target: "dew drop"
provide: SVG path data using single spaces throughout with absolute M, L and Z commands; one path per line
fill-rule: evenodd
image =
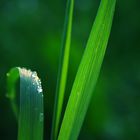
M 44 118 L 44 114 L 42 113 L 40 113 L 39 117 L 39 121 L 42 122 Z
M 37 73 L 35 72 L 33 72 L 32 75 L 33 78 L 36 78 L 37 77 Z
M 37 89 L 38 92 L 41 93 L 43 91 L 41 86 L 38 86 Z
M 36 72 L 32 72 L 33 84 L 34 85 L 38 86 L 37 87 L 37 89 L 38 93 L 42 93 L 43 90 L 42 89 L 41 82 L 39 78 L 38 77 Z
M 39 78 L 38 82 L 41 86 L 41 80 Z

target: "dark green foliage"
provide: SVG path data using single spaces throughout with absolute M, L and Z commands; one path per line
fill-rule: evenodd
M 14 1 L 0 0 L 0 57 L 1 55 L 0 64 L 0 139 L 9 140 L 15 140 L 17 137 L 17 125 L 15 117 L 12 112 L 11 107 L 11 103 L 5 96 L 7 92 L 6 82 L 6 78 L 5 76 L 11 67 L 19 66 L 37 70 L 42 80 L 44 92 L 45 108 L 44 139 L 48 139 L 50 138 L 52 123 L 52 116 L 56 87 L 58 63 L 60 53 L 61 39 L 66 6 L 66 1 L 38 0 L 24 0 Z M 140 49 L 139 37 L 140 31 L 140 20 L 139 15 L 140 11 L 139 4 L 140 6 L 140 1 L 136 0 L 124 0 L 122 1 L 117 1 L 116 10 L 110 38 L 105 57 L 101 71 L 91 103 L 87 112 L 83 126 L 81 129 L 79 137 L 80 140 L 90 140 L 94 139 L 103 140 L 105 139 L 110 140 L 117 140 L 124 139 L 131 140 L 140 139 L 139 133 L 140 103 L 139 93 L 140 89 L 139 82 L 140 84 L 140 67 L 139 63 L 140 57 L 139 53 Z M 70 55 L 70 59 L 65 97 L 60 120 L 62 119 L 69 96 L 81 58 L 85 49 L 85 47 L 91 28 L 93 22 L 99 6 L 99 0 L 76 0 L 75 4 L 73 25 L 72 40 Z

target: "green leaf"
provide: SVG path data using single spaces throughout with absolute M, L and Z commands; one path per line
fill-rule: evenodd
M 100 70 L 101 66 L 104 56 L 109 36 L 113 18 L 116 0 L 102 0 L 99 9 L 94 23 L 90 34 L 84 54 L 77 73 L 72 89 L 66 109 L 62 123 L 60 131 L 58 138 L 58 140 L 76 140 L 78 136 L 88 108 L 97 80 Z
M 10 99 L 13 110 L 18 120 L 18 140 L 43 140 L 43 124 L 44 118 L 43 120 L 44 115 L 43 108 L 43 95 L 42 91 L 41 82 L 36 73 L 37 72 L 32 72 L 29 70 L 24 69 L 26 68 L 19 68 L 17 67 L 10 70 L 10 71 L 7 75 L 7 87 L 8 91 L 7 95 L 9 98 Z M 18 82 L 18 78 L 20 81 L 20 93 L 16 93 L 16 83 Z
M 69 60 L 70 49 L 71 39 L 72 24 L 73 14 L 74 4 L 74 0 L 68 0 L 67 3 L 66 11 L 65 22 L 64 29 L 63 40 L 61 50 L 60 62 L 59 67 L 58 74 L 57 85 L 55 99 L 54 109 L 53 116 L 52 129 L 51 138 L 52 140 L 56 140 L 58 134 L 60 121 L 62 109 L 64 97 L 65 90 L 66 86 L 67 76 Z

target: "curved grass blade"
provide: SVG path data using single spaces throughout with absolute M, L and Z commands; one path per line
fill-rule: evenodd
M 7 95 L 11 101 L 11 104 L 14 112 L 18 120 L 18 140 L 43 140 L 43 120 L 44 115 L 43 110 L 43 95 L 42 91 L 41 82 L 36 73 L 37 72 L 32 72 L 29 70 L 24 69 L 26 68 L 20 68 L 16 67 L 16 68 L 11 69 L 9 73 L 7 75 L 7 85 L 8 91 Z M 18 81 L 18 78 L 20 81 L 20 93 L 17 93 L 16 95 L 16 88 L 15 86 Z
M 113 18 L 116 0 L 102 0 L 94 23 L 87 44 L 83 57 L 76 76 L 68 103 L 66 109 L 62 123 L 60 131 L 58 138 L 58 140 L 76 140 L 78 136 L 88 108 L 89 103 L 93 93 L 95 86 L 100 70 L 101 66 L 104 56 L 109 36 Z
M 66 12 L 65 21 L 64 30 L 62 46 L 61 51 L 60 61 L 58 73 L 57 85 L 55 99 L 54 110 L 53 114 L 52 131 L 51 136 L 51 140 L 56 140 L 58 134 L 60 121 L 62 109 L 64 97 L 65 90 L 67 78 L 67 74 L 69 61 L 70 48 L 71 40 L 72 22 L 73 17 L 74 1 L 75 0 L 68 0 L 67 3 Z

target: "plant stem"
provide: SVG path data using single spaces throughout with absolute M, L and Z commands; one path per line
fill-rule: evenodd
M 58 134 L 60 121 L 62 109 L 64 97 L 65 90 L 66 86 L 67 76 L 69 60 L 70 49 L 71 41 L 72 24 L 73 14 L 74 4 L 74 0 L 68 0 L 67 3 L 66 12 L 64 28 L 63 36 L 63 40 L 61 50 L 61 54 L 59 64 L 58 74 L 57 83 L 55 99 L 54 109 L 53 116 L 52 129 L 51 136 L 51 140 L 56 140 Z

